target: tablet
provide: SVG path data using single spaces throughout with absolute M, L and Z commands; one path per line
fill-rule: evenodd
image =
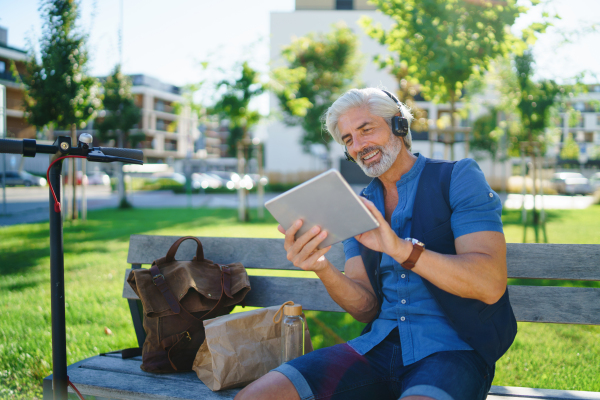
M 331 169 L 266 202 L 265 206 L 286 231 L 298 219 L 303 219 L 303 225 L 297 233 L 296 239 L 316 225 L 327 231 L 328 235 L 318 248 L 324 248 L 378 227 L 379 223 L 337 170 Z

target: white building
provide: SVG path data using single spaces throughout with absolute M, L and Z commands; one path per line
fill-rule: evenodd
M 271 36 L 270 49 L 270 60 L 273 67 L 284 65 L 280 54 L 283 47 L 290 44 L 295 37 L 303 36 L 311 32 L 327 32 L 332 29 L 332 25 L 342 21 L 356 33 L 360 42 L 359 50 L 364 56 L 364 67 L 360 80 L 368 87 L 381 87 L 394 92 L 399 88 L 395 78 L 385 70 L 381 70 L 372 61 L 374 55 L 385 53 L 386 49 L 364 33 L 358 22 L 362 16 L 371 17 L 375 23 L 381 23 L 384 28 L 389 28 L 392 24 L 392 19 L 378 11 L 365 0 L 296 0 L 296 10 L 291 12 L 271 12 L 270 27 Z M 312 154 L 303 153 L 300 143 L 303 130 L 299 127 L 289 127 L 280 121 L 269 125 L 267 129 L 266 160 L 266 170 L 271 176 L 276 175 L 293 182 L 294 177 L 313 175 L 324 170 L 327 165 L 327 157 L 332 160 L 334 169 L 339 167 L 339 160 L 343 159 L 343 148 L 333 142 L 329 154 L 323 154 L 323 150 L 314 145 Z M 444 150 L 444 144 L 436 142 L 432 146 L 428 140 L 428 132 L 413 133 L 413 152 L 419 152 L 426 156 L 440 159 L 449 156 Z M 416 105 L 426 112 L 430 127 L 435 127 L 438 119 L 443 119 L 444 113 L 449 115 L 450 105 L 441 105 L 419 100 Z M 464 158 L 464 145 L 457 142 L 454 146 L 454 159 Z M 271 93 L 271 113 L 279 113 L 278 99 Z

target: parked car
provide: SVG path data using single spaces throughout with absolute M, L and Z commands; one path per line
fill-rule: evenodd
M 208 173 L 193 173 L 191 177 L 192 181 L 192 188 L 197 189 L 201 188 L 205 189 L 210 188 L 214 189 L 222 187 L 224 184 L 222 179 L 216 175 L 212 175 Z
M 110 185 L 110 179 L 109 175 L 103 172 L 99 171 L 95 171 L 88 175 L 87 176 L 87 184 L 90 185 L 102 185 L 106 186 Z
M 6 171 L 6 186 L 15 186 L 19 185 L 30 186 L 45 186 L 47 182 L 45 178 L 38 177 L 24 171 Z M 3 176 L 0 172 L 0 183 L 1 185 Z
M 600 172 L 597 172 L 591 176 L 589 180 L 589 182 L 592 187 L 594 191 L 599 190 L 600 190 Z
M 553 187 L 558 193 L 574 195 L 575 194 L 590 194 L 594 191 L 588 179 L 580 173 L 574 172 L 558 172 L 553 175 L 551 182 Z

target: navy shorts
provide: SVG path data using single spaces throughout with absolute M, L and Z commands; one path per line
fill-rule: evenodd
M 494 376 L 495 367 L 488 365 L 476 351 L 447 351 L 435 353 L 419 361 L 407 366 L 403 365 L 401 348 L 397 328 L 386 339 L 362 356 L 345 343 L 317 350 L 282 365 L 274 370 L 285 375 L 294 385 L 302 400 L 323 399 L 397 399 L 412 395 L 427 396 L 437 400 L 485 400 Z

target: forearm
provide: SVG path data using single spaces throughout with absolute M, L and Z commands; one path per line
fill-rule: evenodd
M 327 261 L 327 266 L 324 268 L 315 272 L 321 280 L 332 299 L 347 312 L 360 322 L 371 322 L 375 317 L 378 310 L 378 305 L 376 296 L 359 282 L 352 279 L 342 273 L 330 263 Z
M 498 260 L 488 254 L 478 253 L 470 253 L 455 255 L 445 255 L 426 250 L 422 254 L 412 271 L 416 273 L 441 289 L 461 297 L 476 299 L 492 305 L 501 297 L 505 290 L 507 281 L 505 268 L 498 268 Z
M 441 289 L 461 297 L 477 299 L 489 304 L 495 303 L 504 293 L 507 281 L 506 264 L 506 247 L 504 236 L 497 232 L 479 232 L 464 236 L 455 240 L 457 255 L 449 255 L 437 253 L 426 249 L 421 255 L 412 270 Z M 409 256 L 412 250 L 411 243 L 398 238 L 392 256 L 397 261 L 402 264 Z

